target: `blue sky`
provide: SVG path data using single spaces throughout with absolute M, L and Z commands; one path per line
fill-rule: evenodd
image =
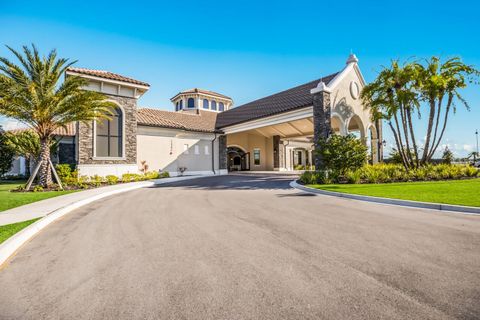
M 480 67 L 480 34 L 478 30 L 478 15 L 480 4 L 475 1 L 458 1 L 454 4 L 440 1 L 338 1 L 338 3 L 317 1 L 212 1 L 204 2 L 182 1 L 155 2 L 113 1 L 0 1 L 0 44 L 7 44 L 15 48 L 34 42 L 44 53 L 55 47 L 61 56 L 78 60 L 77 66 L 111 71 L 133 77 L 151 84 L 151 90 L 140 100 L 139 105 L 172 110 L 169 98 L 181 90 L 197 86 L 232 96 L 238 105 L 320 77 L 342 69 L 351 50 L 360 58 L 360 67 L 367 81 L 372 81 L 382 65 L 388 65 L 391 59 L 425 58 L 434 55 L 445 57 L 461 56 L 466 63 Z M 473 86 L 462 92 L 473 108 L 469 113 L 461 107 L 449 123 L 444 141 L 458 155 L 465 155 L 475 147 L 475 129 L 480 129 L 480 86 Z M 394 142 L 386 126 L 385 138 L 389 144 Z M 10 57 L 6 47 L 1 46 L 0 55 Z M 8 119 L 0 119 L 4 126 L 14 126 Z M 423 136 L 424 127 L 420 123 L 417 134 Z

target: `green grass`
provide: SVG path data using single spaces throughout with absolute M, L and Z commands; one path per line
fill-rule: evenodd
M 18 232 L 36 221 L 40 219 L 40 218 L 30 220 L 21 222 L 2 226 L 0 226 L 0 244 L 6 240 L 10 237 Z
M 0 211 L 2 211 L 23 205 L 34 202 L 58 196 L 74 192 L 73 190 L 67 191 L 58 191 L 36 192 L 11 192 L 9 191 L 16 188 L 16 187 L 25 183 L 24 181 L 0 181 Z
M 426 182 L 411 182 L 380 184 L 343 184 L 321 185 L 307 185 L 311 187 L 324 190 L 354 194 L 408 200 L 459 205 L 480 207 L 480 179 L 472 179 L 470 180 L 459 180 Z

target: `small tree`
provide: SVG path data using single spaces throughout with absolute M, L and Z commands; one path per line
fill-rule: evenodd
M 11 147 L 14 151 L 17 156 L 21 156 L 25 158 L 27 163 L 26 168 L 26 175 L 29 176 L 30 174 L 30 169 L 35 162 L 39 160 L 41 153 L 41 148 L 40 139 L 37 133 L 31 129 L 27 129 L 19 132 L 6 132 L 6 138 L 7 142 Z M 50 153 L 53 154 L 57 152 L 58 148 L 59 141 L 52 138 L 50 149 Z
M 454 158 L 453 152 L 447 147 L 445 147 L 445 148 L 442 155 L 442 162 L 445 164 L 451 164 L 453 162 Z
M 330 171 L 334 174 L 339 176 L 343 176 L 350 170 L 355 170 L 361 168 L 366 163 L 367 157 L 367 147 L 358 139 L 352 134 L 347 135 L 347 136 L 333 135 L 326 139 L 320 139 L 318 143 L 319 148 L 316 152 L 321 158 L 324 165 L 324 169 Z
M 14 155 L 15 155 L 14 151 L 10 146 L 7 141 L 6 136 L 6 134 L 0 126 L 0 177 L 2 176 L 9 171 L 12 166 L 12 162 L 14 159 Z

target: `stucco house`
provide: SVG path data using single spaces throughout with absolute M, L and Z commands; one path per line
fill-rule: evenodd
M 174 176 L 182 172 L 186 174 L 223 174 L 235 170 L 284 171 L 304 168 L 315 163 L 314 144 L 318 137 L 320 126 L 327 125 L 336 134 L 354 133 L 370 148 L 372 162 L 380 162 L 382 153 L 382 122 L 373 122 L 369 110 L 364 108 L 359 96 L 365 82 L 358 65 L 358 60 L 354 55 L 350 55 L 343 69 L 338 72 L 234 108 L 232 99 L 226 95 L 196 88 L 182 91 L 171 98 L 172 111 L 166 111 L 155 108 L 138 107 L 138 99 L 151 88 L 147 83 L 106 71 L 77 68 L 68 68 L 66 76 L 79 76 L 90 80 L 86 89 L 101 92 L 118 105 L 112 119 L 86 124 L 76 122 L 73 138 L 68 141 L 73 144 L 72 157 L 81 175 L 106 175 L 138 172 L 146 164 L 149 170 L 167 171 Z

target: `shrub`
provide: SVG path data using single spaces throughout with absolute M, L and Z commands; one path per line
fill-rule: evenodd
M 160 178 L 166 178 L 170 177 L 169 172 L 165 172 L 167 171 L 163 172 L 160 174 Z
M 321 158 L 324 166 L 324 169 L 329 171 L 334 176 L 342 177 L 349 171 L 354 171 L 359 169 L 366 163 L 367 155 L 367 147 L 363 145 L 363 143 L 352 134 L 346 136 L 336 135 L 335 134 L 327 139 L 321 139 L 319 142 L 319 149 L 316 151 Z
M 332 181 L 331 177 L 329 177 L 327 172 L 323 171 L 305 171 L 300 177 L 299 179 L 302 183 L 307 184 L 328 184 L 332 183 Z
M 71 178 L 72 168 L 69 164 L 57 164 L 55 167 L 57 173 L 61 181 L 63 182 L 67 179 Z
M 316 172 L 308 171 L 301 175 L 300 179 L 304 184 L 327 183 L 333 182 L 340 183 L 387 183 L 396 182 L 419 181 L 428 181 L 480 177 L 480 169 L 470 166 L 441 164 L 435 165 L 427 165 L 417 169 L 413 169 L 407 172 L 405 168 L 401 165 L 395 164 L 377 164 L 375 165 L 365 165 L 361 168 L 357 170 L 350 170 L 343 176 L 336 176 L 332 172 L 328 175 Z
M 112 185 L 117 184 L 119 180 L 120 179 L 116 176 L 114 175 L 108 175 L 105 177 L 106 179 L 107 184 Z
M 43 192 L 44 190 L 42 186 L 38 185 L 37 185 L 31 190 L 34 192 Z
M 103 177 L 102 177 L 98 175 L 93 175 L 95 176 L 90 177 L 90 184 L 96 187 L 99 187 L 104 181 Z
M 296 165 L 294 168 L 294 170 L 305 170 L 305 166 L 301 165 Z
M 141 174 L 130 173 L 126 173 L 122 175 L 122 182 L 128 182 L 141 181 L 146 180 L 146 176 Z
M 147 172 L 146 171 L 145 176 L 147 180 L 154 179 L 158 179 L 160 177 L 160 173 L 156 171 L 150 171 L 152 172 Z

